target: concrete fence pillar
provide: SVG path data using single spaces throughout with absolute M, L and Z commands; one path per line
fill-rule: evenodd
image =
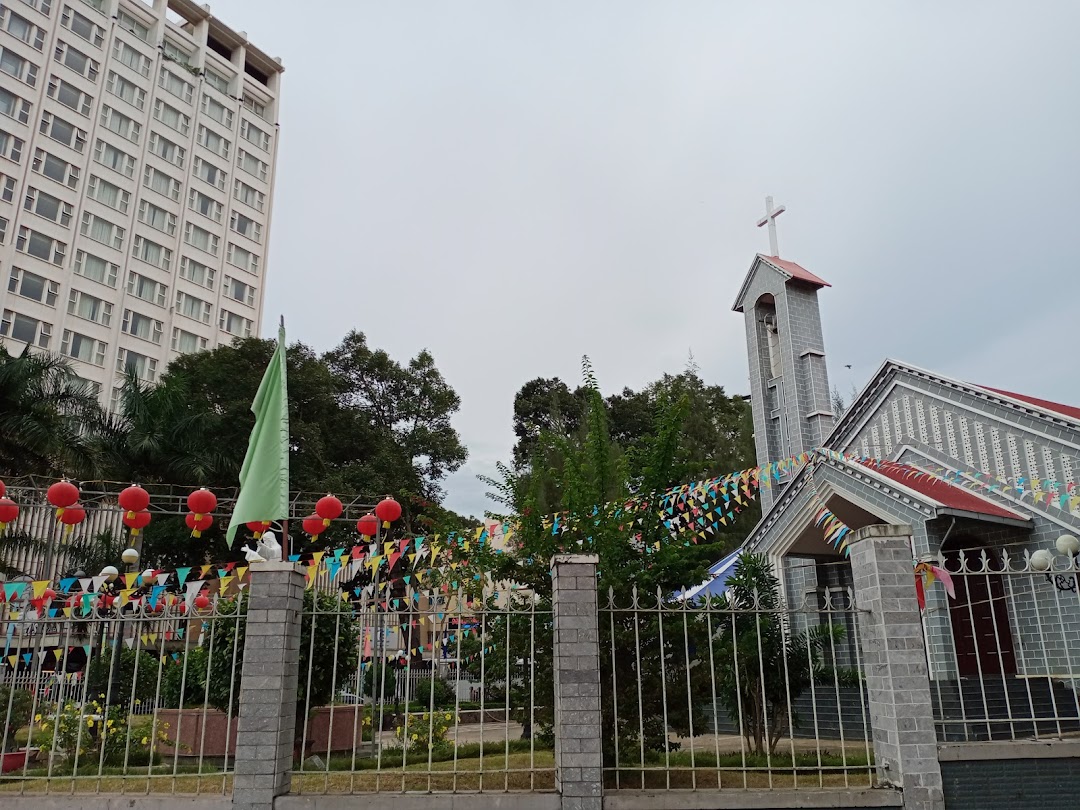
M 602 759 L 599 624 L 596 572 L 599 556 L 579 554 L 559 554 L 552 559 L 553 589 L 553 648 L 556 787 L 560 794 L 562 810 L 602 810 Z
M 857 530 L 850 545 L 850 553 L 876 763 L 880 781 L 902 788 L 904 805 L 909 810 L 944 810 L 944 799 L 922 626 L 914 582 L 910 526 L 876 525 Z
M 297 697 L 301 619 L 305 581 L 302 567 L 293 563 L 269 562 L 251 566 L 243 661 L 241 675 L 233 799 L 233 806 L 256 810 L 272 810 L 275 797 L 289 792 L 291 778 Z

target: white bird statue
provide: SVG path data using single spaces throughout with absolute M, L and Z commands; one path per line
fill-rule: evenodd
M 282 559 L 282 548 L 278 542 L 275 534 L 271 531 L 267 531 L 262 534 L 257 544 L 258 553 L 264 558 L 264 561 L 271 561 L 280 562 Z
M 248 546 L 244 545 L 245 553 L 245 560 L 249 563 L 267 562 L 266 558 L 257 551 Z

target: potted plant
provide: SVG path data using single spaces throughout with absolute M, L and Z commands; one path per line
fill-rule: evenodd
M 7 685 L 0 685 L 0 711 L 4 716 L 4 730 L 2 768 L 3 773 L 20 769 L 25 766 L 29 752 L 27 748 L 19 748 L 16 739 L 17 733 L 30 725 L 33 700 L 31 693 L 22 689 L 13 689 Z

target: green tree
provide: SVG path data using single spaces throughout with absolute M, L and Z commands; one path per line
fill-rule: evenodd
M 438 370 L 431 354 L 425 349 L 403 366 L 382 350 L 371 350 L 363 333 L 351 331 L 339 346 L 323 356 L 330 369 L 343 386 L 342 404 L 351 411 L 363 413 L 377 430 L 378 448 L 402 473 L 406 468 L 413 473 L 407 490 L 437 500 L 442 494 L 440 482 L 448 474 L 460 468 L 468 455 L 449 419 L 460 408 L 460 399 Z
M 124 647 L 120 652 L 118 665 L 114 672 L 112 648 L 106 648 L 87 666 L 87 694 L 91 696 L 108 695 L 111 704 L 126 706 L 133 696 L 132 688 L 134 682 L 134 699 L 140 701 L 152 699 L 155 695 L 159 674 L 160 660 L 147 653 Z
M 19 355 L 13 355 L 0 343 L 0 475 L 7 477 L 33 473 L 53 475 L 64 474 L 78 476 L 91 474 L 95 465 L 91 446 L 85 434 L 85 425 L 98 422 L 100 410 L 97 400 L 88 383 L 80 379 L 66 360 L 28 347 Z
M 778 580 L 766 555 L 745 553 L 739 557 L 732 574 L 726 581 L 726 593 L 715 601 L 715 606 L 723 617 L 714 645 L 715 673 L 718 699 L 731 718 L 741 718 L 745 738 L 755 754 L 774 753 L 781 737 L 799 722 L 791 704 L 822 670 L 821 653 L 825 645 L 845 637 L 844 627 L 837 625 L 818 625 L 804 632 L 791 632 L 786 624 Z

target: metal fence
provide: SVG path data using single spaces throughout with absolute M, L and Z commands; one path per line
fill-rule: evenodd
M 402 574 L 388 581 L 367 580 L 347 566 L 331 575 L 321 570 L 307 592 L 302 615 L 296 761 L 292 779 L 293 793 L 448 792 L 511 793 L 554 790 L 551 659 L 552 617 L 550 607 L 523 593 L 467 593 L 461 584 L 412 588 Z
M 862 681 L 857 625 L 851 591 L 823 593 L 796 607 L 784 606 L 772 591 L 697 600 L 638 594 L 635 589 L 623 603 L 611 592 L 600 612 L 605 787 L 619 789 L 664 789 L 782 788 L 873 785 L 874 777 L 870 725 Z
M 2 719 L 0 793 L 226 793 L 230 791 L 239 682 L 238 653 L 242 630 L 236 599 L 170 593 L 148 586 L 118 589 L 116 581 L 95 593 L 81 592 L 50 598 L 29 588 L 0 605 L 0 625 L 6 632 L 5 654 L 0 666 L 0 712 Z
M 1006 548 L 998 550 L 982 548 L 947 551 L 942 565 L 951 578 L 956 598 L 950 598 L 941 584 L 927 588 L 927 607 L 923 619 L 931 677 L 936 727 L 939 741 L 1046 740 L 1080 737 L 1080 593 L 1077 589 L 1077 565 L 1072 557 L 1041 558 Z

